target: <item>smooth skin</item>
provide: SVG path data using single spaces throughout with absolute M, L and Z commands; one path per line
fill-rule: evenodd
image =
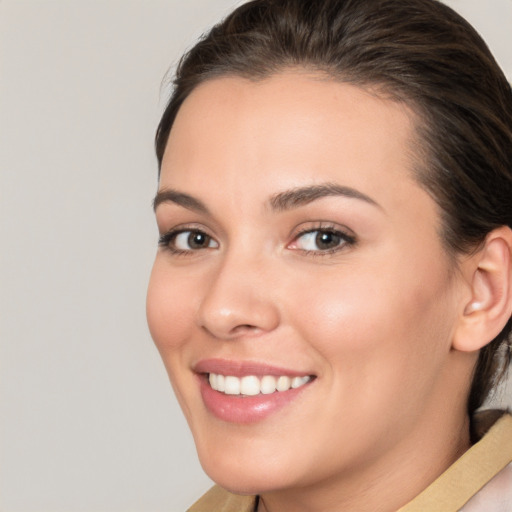
M 197 87 L 182 105 L 171 132 L 163 160 L 159 192 L 176 191 L 188 200 L 165 199 L 156 206 L 158 229 L 165 236 L 157 254 L 149 286 L 147 308 L 149 326 L 193 434 L 202 466 L 212 479 L 232 492 L 261 494 L 259 511 L 394 511 L 412 499 L 470 446 L 466 399 L 479 347 L 491 340 L 473 335 L 476 315 L 497 302 L 489 273 L 479 277 L 481 296 L 477 296 L 473 285 L 482 261 L 510 260 L 510 232 L 492 234 L 486 247 L 467 258 L 448 256 L 440 237 L 440 217 L 436 204 L 414 179 L 415 115 L 406 106 L 362 89 L 301 70 L 290 70 L 257 82 L 231 76 L 212 80 Z M 193 366 L 205 357 L 265 363 L 314 375 L 316 379 L 289 405 L 261 421 L 241 426 L 215 418 L 203 404 Z M 344 193 L 324 193 L 315 199 L 278 202 L 291 191 L 325 185 L 343 187 Z M 509 307 L 510 298 L 502 298 L 501 309 Z

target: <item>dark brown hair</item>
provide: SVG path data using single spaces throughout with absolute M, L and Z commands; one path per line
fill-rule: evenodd
M 156 152 L 160 167 L 172 125 L 180 107 L 191 91 L 204 81 L 231 74 L 254 80 L 262 79 L 290 67 L 301 67 L 326 73 L 335 80 L 375 89 L 396 100 L 406 102 L 419 117 L 416 177 L 439 205 L 442 221 L 442 238 L 450 254 L 465 253 L 475 249 L 494 228 L 505 225 L 512 226 L 512 92 L 509 84 L 483 40 L 465 20 L 445 5 L 435 0 L 254 0 L 242 5 L 201 39 L 182 59 L 177 68 L 173 92 L 156 133 Z M 510 363 L 512 323 L 510 319 L 502 332 L 480 352 L 468 401 L 469 413 L 478 408 L 505 373 Z

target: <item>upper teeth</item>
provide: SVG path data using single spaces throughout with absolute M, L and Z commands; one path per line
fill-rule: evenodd
M 269 394 L 278 391 L 284 391 L 302 386 L 311 380 L 311 376 L 295 377 L 281 376 L 277 377 L 269 375 L 266 375 L 260 378 L 255 376 L 245 376 L 241 378 L 234 376 L 226 376 L 221 374 L 209 373 L 209 380 L 210 386 L 215 390 L 231 395 L 241 395 L 254 396 L 260 393 L 265 394 Z

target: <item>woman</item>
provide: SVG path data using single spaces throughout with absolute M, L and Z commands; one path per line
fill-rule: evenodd
M 512 90 L 483 42 L 468 24 L 443 4 L 430 0 L 256 0 L 241 6 L 200 41 L 180 62 L 173 95 L 159 125 L 155 144 L 160 167 L 159 189 L 154 204 L 161 238 L 148 292 L 148 322 L 191 430 L 203 468 L 218 485 L 192 507 L 191 511 L 407 511 L 504 510 L 511 506 L 512 418 L 500 412 L 474 415 L 509 364 L 512 303 Z

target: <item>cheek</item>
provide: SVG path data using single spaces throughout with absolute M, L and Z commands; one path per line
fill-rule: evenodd
M 400 307 L 408 302 L 406 298 L 401 299 L 401 291 L 390 286 L 383 275 L 371 274 L 366 268 L 364 272 L 349 268 L 340 268 L 302 285 L 302 291 L 300 295 L 294 293 L 288 294 L 292 297 L 301 296 L 301 303 L 295 308 L 298 312 L 295 321 L 300 322 L 307 333 L 305 337 L 315 344 L 319 351 L 324 351 L 330 355 L 327 359 L 332 360 L 336 353 L 366 351 L 375 348 L 378 341 L 394 330 L 398 330 L 400 321 L 405 320 Z M 409 303 L 410 312 L 417 308 Z
M 177 399 L 188 421 L 192 418 L 190 404 L 194 403 L 195 397 L 190 395 L 191 390 L 195 389 L 192 380 L 193 376 L 188 369 L 187 356 L 193 323 L 193 297 L 190 291 L 194 289 L 168 269 L 162 256 L 158 255 L 152 270 L 147 294 L 146 311 L 149 330 L 162 359 Z
M 146 307 L 148 325 L 153 339 L 158 349 L 163 357 L 178 349 L 183 345 L 192 326 L 192 307 L 193 301 L 192 292 L 193 286 L 181 286 L 180 281 L 174 273 L 170 272 L 164 263 L 158 255 L 152 270 L 148 288 Z
M 368 266 L 363 274 L 347 269 L 334 270 L 328 278 L 303 286 L 302 300 L 295 321 L 300 323 L 303 335 L 328 364 L 334 380 L 343 382 L 351 387 L 357 386 L 357 382 L 372 382 L 382 388 L 400 386 L 409 381 L 419 385 L 418 374 L 427 382 L 439 368 L 449 351 L 452 324 L 449 287 L 441 276 L 442 272 L 420 274 L 417 268 L 400 265 L 395 268 L 383 265 L 370 271 Z

